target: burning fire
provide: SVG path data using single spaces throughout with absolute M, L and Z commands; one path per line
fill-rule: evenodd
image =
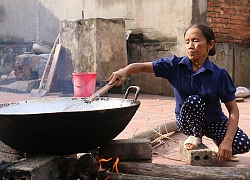
M 101 158 L 98 160 L 99 165 L 99 169 L 100 171 L 104 171 L 105 170 L 102 165 L 102 162 L 108 162 L 112 160 L 112 158 L 107 159 Z M 112 171 L 112 172 L 116 171 L 114 172 L 119 173 L 118 166 L 117 167 L 119 160 L 119 158 L 117 157 L 114 163 Z
M 113 159 L 111 158 L 107 159 L 101 158 L 98 160 L 99 165 L 99 169 L 100 171 L 104 171 L 106 169 L 103 169 L 102 162 L 109 162 L 109 161 Z
M 116 173 L 119 173 L 118 166 L 117 167 L 119 160 L 119 158 L 117 157 L 115 162 L 113 166 L 112 172 L 114 172 L 114 169 Z

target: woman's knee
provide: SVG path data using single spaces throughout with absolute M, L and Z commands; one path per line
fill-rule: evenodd
M 199 111 L 204 111 L 205 107 L 205 104 L 203 100 L 197 95 L 190 95 L 183 104 L 181 110 L 184 110 L 189 112 L 196 111 L 196 112 Z
M 203 106 L 205 104 L 203 100 L 197 95 L 191 95 L 186 99 L 185 103 L 190 106 L 193 106 L 198 107 L 195 105 L 199 105 Z

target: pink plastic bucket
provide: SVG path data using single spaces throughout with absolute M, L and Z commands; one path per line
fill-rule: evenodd
M 72 73 L 73 76 L 72 81 L 74 85 L 74 97 L 88 97 L 95 93 L 96 82 L 96 78 L 97 74 L 96 73 L 80 72 L 78 73 Z

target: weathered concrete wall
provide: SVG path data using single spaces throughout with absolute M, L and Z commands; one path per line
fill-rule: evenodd
M 213 56 L 208 58 L 213 62 L 220 67 L 226 69 L 229 74 L 233 79 L 235 75 L 234 71 L 235 65 L 234 67 L 235 61 L 234 53 L 238 50 L 236 50 L 234 45 L 225 43 L 216 43 L 216 54 Z
M 180 35 L 180 39 L 182 42 L 182 33 L 186 27 L 190 25 L 192 17 L 192 0 L 167 0 L 169 1 L 163 0 L 108 0 L 102 1 L 96 0 L 88 1 L 90 0 L 85 0 L 85 6 L 84 10 L 86 18 L 100 17 L 105 18 L 124 18 L 126 22 L 126 29 L 130 29 L 134 30 L 139 29 L 143 32 L 145 36 L 153 38 L 166 39 L 175 37 L 178 41 Z M 94 8 L 98 11 L 93 11 Z
M 235 65 L 234 69 L 235 71 L 234 76 L 234 80 L 237 86 L 244 86 L 250 88 L 250 53 L 250 49 L 239 45 L 235 45 L 235 49 L 236 49 L 235 53 L 235 57 L 234 64 Z
M 129 43 L 128 46 L 129 63 L 140 62 L 148 62 L 164 57 L 170 57 L 173 55 L 170 51 L 171 47 L 175 47 L 176 43 Z M 169 95 L 173 95 L 173 91 L 171 86 L 168 81 L 162 78 L 158 78 L 153 74 L 134 74 L 129 76 L 128 84 L 131 85 L 135 85 L 140 87 L 142 93 L 156 94 Z
M 52 45 L 59 31 L 59 21 L 65 19 L 73 19 L 82 18 L 83 2 L 82 0 L 66 1 L 60 2 L 62 1 L 38 0 L 0 0 L 0 44 L 12 43 L 25 43 L 33 41 L 39 41 L 48 44 Z
M 250 73 L 249 71 L 250 67 L 250 63 L 249 59 L 250 55 L 250 49 L 244 47 L 240 45 L 224 43 L 217 43 L 216 46 L 216 55 L 212 57 L 211 58 L 212 61 L 219 66 L 227 70 L 229 74 L 232 78 L 236 86 L 241 86 L 250 87 L 250 78 L 249 80 Z

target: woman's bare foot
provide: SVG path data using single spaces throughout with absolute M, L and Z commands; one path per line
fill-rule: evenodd
M 185 148 L 189 150 L 197 148 L 201 143 L 201 138 L 193 136 L 189 136 L 185 141 L 184 144 Z
M 195 149 L 197 147 L 193 144 L 187 143 L 185 145 L 186 149 Z

